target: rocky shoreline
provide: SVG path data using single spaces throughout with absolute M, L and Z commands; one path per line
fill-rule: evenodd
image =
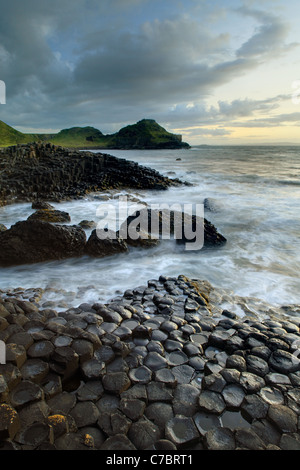
M 182 275 L 176 278 L 162 277 L 127 291 L 105 304 L 83 304 L 60 311 L 42 306 L 40 288 L 25 293 L 22 289 L 1 293 L 0 308 L 0 338 L 6 346 L 6 364 L 0 365 L 0 450 L 168 450 L 300 450 L 300 328 L 299 309 L 291 306 L 278 309 L 263 304 L 258 313 L 245 302 L 243 315 L 223 307 L 227 297 L 205 281 L 193 280 Z
M 93 221 L 82 221 L 77 225 L 70 225 L 71 218 L 67 212 L 57 210 L 47 202 L 32 203 L 32 208 L 38 209 L 25 220 L 18 222 L 8 229 L 0 223 L 0 266 L 8 266 L 35 263 L 52 260 L 58 260 L 86 256 L 100 258 L 126 252 L 132 247 L 151 248 L 161 242 L 164 224 L 168 224 L 170 237 L 176 239 L 176 243 L 194 243 L 197 239 L 197 233 L 200 232 L 204 247 L 217 247 L 226 243 L 226 238 L 218 232 L 215 226 L 206 219 L 188 215 L 178 211 L 155 211 L 150 209 L 145 205 L 141 206 L 143 209 L 128 217 L 122 224 L 117 233 L 107 229 L 92 228 L 98 225 Z M 185 237 L 185 225 L 191 228 L 194 241 Z M 151 230 L 151 217 L 157 220 L 157 230 L 154 234 Z M 129 236 L 128 230 L 133 223 L 136 237 Z M 93 229 L 88 239 L 84 228 Z M 144 232 L 140 226 L 148 227 Z M 180 238 L 175 236 L 180 231 Z
M 59 201 L 80 198 L 91 192 L 120 188 L 155 189 L 164 190 L 170 187 L 185 184 L 177 179 L 171 179 L 162 175 L 157 171 L 134 162 L 112 156 L 108 154 L 74 150 L 50 144 L 40 143 L 34 143 L 8 147 L 0 150 L 0 205 L 18 202 L 33 202 L 37 200 Z

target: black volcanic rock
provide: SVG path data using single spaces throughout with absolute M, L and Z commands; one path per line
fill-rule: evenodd
M 21 145 L 5 148 L 0 151 L 0 204 L 5 204 L 11 202 L 32 201 L 30 202 L 55 201 L 82 197 L 90 192 L 121 188 L 150 189 L 162 190 L 172 186 L 177 186 L 182 184 L 178 179 L 172 180 L 162 175 L 157 171 L 134 162 L 112 156 L 107 154 L 87 152 L 72 150 L 48 144 L 36 144 Z
M 4 266 L 7 265 L 34 263 L 43 261 L 63 259 L 69 257 L 78 256 L 83 253 L 86 242 L 86 236 L 84 231 L 81 227 L 77 226 L 56 225 L 38 220 L 27 220 L 18 222 L 9 229 L 0 233 L 0 243 L 1 247 L 0 256 L 0 265 Z
M 99 237 L 99 231 L 97 232 L 95 228 L 91 234 L 88 240 L 85 248 L 85 252 L 89 255 L 95 257 L 100 257 L 108 256 L 128 251 L 128 248 L 125 242 L 121 239 L 114 233 L 110 231 L 102 231 L 103 235 Z
M 63 223 L 63 222 L 67 223 L 71 221 L 70 215 L 66 212 L 53 209 L 37 209 L 33 214 L 29 216 L 27 220 L 39 220 L 47 222 L 56 223 Z
M 128 217 L 123 223 L 118 233 L 125 238 L 130 238 L 130 226 L 133 231 L 140 232 L 142 237 L 146 233 L 148 233 L 153 242 L 160 239 L 162 235 L 169 231 L 170 238 L 174 237 L 179 244 L 187 243 L 194 244 L 198 236 L 201 240 L 203 234 L 203 246 L 207 247 L 214 246 L 220 246 L 226 243 L 226 239 L 223 235 L 219 233 L 215 226 L 205 218 L 202 218 L 182 212 L 165 209 L 154 210 L 146 207 L 145 208 Z M 189 237 L 187 235 L 188 231 Z

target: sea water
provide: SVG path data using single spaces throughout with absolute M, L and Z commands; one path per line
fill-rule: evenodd
M 185 250 L 173 240 L 163 240 L 158 246 L 148 249 L 132 248 L 126 253 L 99 259 L 84 257 L 0 269 L 0 289 L 41 287 L 48 288 L 48 300 L 57 296 L 57 290 L 61 289 L 69 294 L 64 298 L 72 299 L 73 305 L 85 302 L 104 302 L 125 290 L 146 284 L 148 279 L 157 279 L 161 274 L 174 277 L 183 274 L 190 277 L 208 281 L 215 287 L 225 289 L 240 296 L 257 298 L 274 305 L 300 304 L 300 281 L 299 277 L 300 251 L 300 147 L 284 146 L 205 146 L 182 150 L 136 150 L 132 151 L 110 150 L 112 155 L 134 161 L 157 170 L 166 176 L 183 180 L 193 184 L 170 188 L 166 191 L 150 190 L 117 190 L 89 195 L 84 199 L 54 204 L 55 208 L 69 212 L 72 224 L 76 224 L 85 219 L 97 221 L 97 211 L 101 204 L 117 204 L 120 196 L 147 204 L 202 204 L 206 200 L 205 216 L 228 241 L 223 247 L 190 251 Z M 33 211 L 30 203 L 10 205 L 0 208 L 0 222 L 8 227 L 20 220 L 25 220 Z

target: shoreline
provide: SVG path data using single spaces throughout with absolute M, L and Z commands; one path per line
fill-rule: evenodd
M 261 320 L 254 313 L 240 317 L 232 311 L 218 309 L 216 291 L 207 281 L 192 280 L 184 276 L 173 278 L 161 277 L 142 286 L 137 286 L 104 304 L 83 304 L 60 311 L 41 307 L 38 296 L 25 301 L 0 293 L 0 339 L 6 343 L 6 365 L 0 365 L 1 391 L 1 449 L 71 450 L 76 449 L 125 450 L 169 450 L 300 449 L 299 429 L 300 425 L 300 364 L 298 352 L 300 337 L 300 316 L 285 318 L 272 309 Z

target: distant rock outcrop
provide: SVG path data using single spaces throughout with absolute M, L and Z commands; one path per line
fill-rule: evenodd
M 182 142 L 182 135 L 173 134 L 167 131 L 154 120 L 150 119 L 144 119 L 135 124 L 124 127 L 118 132 L 110 137 L 108 141 L 107 148 L 126 149 L 170 149 L 189 148 L 189 144 Z
M 68 149 L 48 144 L 35 144 L 21 145 L 5 148 L 0 153 L 0 205 L 11 202 L 52 200 L 57 201 L 81 197 L 90 192 L 129 187 L 139 189 L 167 189 L 168 187 L 183 184 L 177 179 L 169 179 L 155 170 L 142 166 L 137 163 L 102 153 L 82 152 Z

